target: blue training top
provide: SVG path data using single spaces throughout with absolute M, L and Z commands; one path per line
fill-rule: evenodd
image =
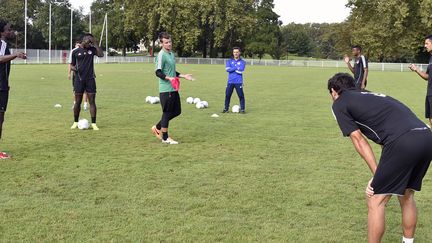
M 245 69 L 246 63 L 243 59 L 236 60 L 233 58 L 226 61 L 226 70 L 228 73 L 228 84 L 242 84 L 243 82 L 243 73 Z

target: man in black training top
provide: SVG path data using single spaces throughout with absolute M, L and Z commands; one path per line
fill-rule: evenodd
M 349 56 L 345 54 L 344 60 L 350 70 L 354 75 L 355 83 L 357 89 L 365 89 L 367 85 L 368 71 L 368 61 L 366 57 L 362 54 L 362 48 L 357 45 L 352 47 L 352 54 L 354 57 L 354 67 L 351 65 Z
M 380 242 L 385 230 L 385 208 L 392 195 L 397 195 L 401 206 L 402 212 L 403 242 L 408 243 L 413 242 L 417 219 L 417 211 L 413 192 L 421 190 L 422 182 L 432 159 L 432 133 L 424 123 L 416 117 L 410 109 L 397 100 L 382 94 L 360 91 L 355 89 L 354 79 L 348 74 L 337 74 L 328 81 L 328 90 L 334 102 L 332 109 L 338 124 L 344 136 L 350 137 L 357 151 L 366 162 L 373 175 L 367 186 L 366 190 L 368 209 L 368 239 L 369 243 Z M 373 152 L 365 137 L 382 146 L 382 151 L 379 165 L 378 166 Z
M 2 132 L 2 127 L 8 103 L 9 91 L 9 77 L 11 66 L 11 61 L 17 58 L 26 59 L 26 53 L 18 52 L 11 54 L 7 41 L 14 37 L 14 33 L 11 28 L 11 26 L 7 21 L 0 20 L 0 37 L 1 41 L 0 46 L 0 139 Z M 0 159 L 7 159 L 11 157 L 4 152 L 0 152 Z
M 426 72 L 422 72 L 414 63 L 409 66 L 411 70 L 415 72 L 422 78 L 428 82 L 427 89 L 426 99 L 425 104 L 425 117 L 430 120 L 429 121 L 432 127 L 432 72 L 432 57 L 431 55 L 429 62 Z M 432 35 L 425 37 L 425 41 L 424 46 L 428 52 L 432 55 Z
M 99 130 L 96 124 L 96 116 L 97 110 L 95 101 L 96 93 L 96 85 L 94 67 L 94 56 L 103 57 L 104 55 L 103 51 L 96 42 L 92 34 L 84 34 L 81 40 L 81 47 L 77 48 L 72 52 L 71 69 L 75 71 L 73 82 L 74 86 L 75 101 L 74 110 L 74 122 L 70 129 L 77 129 L 79 117 L 84 92 L 87 92 L 90 105 L 91 125 L 93 130 Z

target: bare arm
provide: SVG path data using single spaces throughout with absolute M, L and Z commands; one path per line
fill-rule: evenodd
M 96 55 L 99 57 L 104 57 L 104 54 L 102 48 L 96 43 L 93 44 L 93 45 L 96 49 L 97 50 Z
M 19 52 L 12 54 L 8 55 L 0 56 L 0 63 L 4 63 L 8 62 L 17 58 L 26 59 L 26 55 L 25 54 L 21 52 Z
M 363 90 L 366 86 L 366 82 L 368 75 L 368 68 L 364 68 L 364 76 L 362 82 L 361 87 Z
M 350 137 L 355 148 L 360 155 L 366 162 L 372 173 L 373 174 L 375 174 L 377 167 L 376 159 L 371 147 L 367 140 L 364 137 L 360 130 L 356 130 L 350 134 Z
M 344 57 L 344 61 L 347 65 L 347 66 L 352 73 L 354 74 L 354 69 L 351 64 L 350 61 L 350 59 L 348 55 L 345 55 Z
M 430 76 L 426 73 L 419 70 L 418 67 L 414 64 L 410 64 L 409 67 L 412 71 L 416 72 L 421 78 L 427 81 L 429 77 Z

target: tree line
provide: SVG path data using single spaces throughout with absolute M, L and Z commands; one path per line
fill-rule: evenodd
M 347 6 L 352 10 L 350 15 L 343 23 L 327 24 L 310 23 L 306 24 L 289 23 L 284 25 L 274 11 L 274 0 L 151 0 L 96 0 L 91 5 L 92 21 L 92 31 L 99 39 L 105 14 L 108 14 L 109 34 L 109 47 L 121 50 L 122 54 L 126 54 L 126 50 L 134 49 L 141 42 L 152 52 L 158 50 L 157 41 L 158 32 L 167 31 L 173 35 L 175 50 L 178 56 L 225 57 L 229 55 L 232 47 L 236 46 L 244 49 L 244 55 L 257 58 L 270 57 L 276 59 L 287 59 L 292 55 L 330 59 L 339 59 L 345 54 L 350 52 L 351 45 L 357 44 L 362 46 L 366 55 L 373 61 L 388 62 L 410 62 L 427 60 L 428 56 L 425 52 L 422 44 L 424 36 L 428 35 L 432 26 L 429 10 L 432 6 L 432 0 L 413 0 L 409 1 L 395 0 L 380 1 L 372 0 L 349 0 Z M 41 49 L 48 49 L 49 4 L 52 3 L 52 49 L 69 49 L 70 33 L 70 1 L 38 0 L 28 0 L 28 48 Z M 20 32 L 14 44 L 23 47 L 24 13 L 24 0 L 2 0 L 0 5 L 1 17 L 10 21 L 16 30 Z M 89 14 L 84 14 L 82 9 L 75 9 L 73 19 L 74 24 L 73 37 L 89 31 Z

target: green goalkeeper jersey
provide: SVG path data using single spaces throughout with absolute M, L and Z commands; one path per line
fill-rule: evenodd
M 164 75 L 171 77 L 176 77 L 176 68 L 175 57 L 173 52 L 168 52 L 163 49 L 162 49 L 156 58 L 156 70 L 160 69 Z M 159 84 L 159 92 L 161 93 L 168 92 L 172 92 L 176 91 L 173 87 L 170 81 L 158 78 Z

